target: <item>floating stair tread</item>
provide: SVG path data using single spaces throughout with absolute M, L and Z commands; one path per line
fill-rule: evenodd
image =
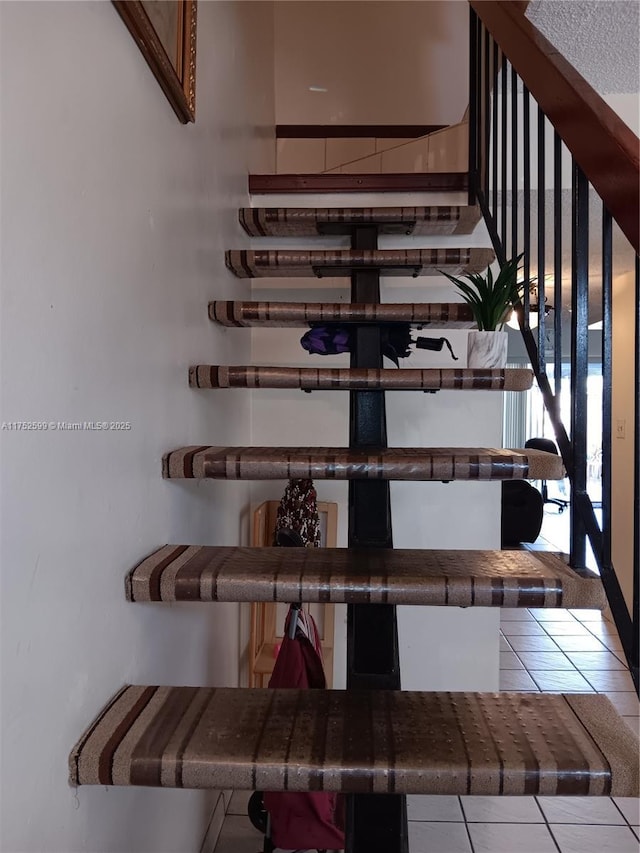
M 332 234 L 350 234 L 354 226 L 376 225 L 383 234 L 439 235 L 470 234 L 480 220 L 481 212 L 478 206 L 441 205 L 437 206 L 401 206 L 322 208 L 281 207 L 261 208 L 240 208 L 238 221 L 250 236 L 286 237 L 291 236 L 314 236 Z
M 431 192 L 435 191 L 454 192 L 464 192 L 469 188 L 468 172 L 430 172 L 410 172 L 377 174 L 371 173 L 337 174 L 307 173 L 287 174 L 249 174 L 248 186 L 249 194 L 290 193 L 399 192 Z
M 168 452 L 163 459 L 163 476 L 167 478 L 262 479 L 282 479 L 297 478 L 330 479 L 428 480 L 443 481 L 458 480 L 563 479 L 564 471 L 561 458 L 554 454 L 529 449 L 519 450 L 476 448 L 393 448 L 362 451 L 330 447 L 242 447 L 191 446 Z
M 606 600 L 600 578 L 582 578 L 553 554 L 541 552 L 509 551 L 386 549 L 301 549 L 209 546 L 165 545 L 141 561 L 128 575 L 126 581 L 127 598 L 132 601 L 184 601 L 372 603 L 454 606 L 604 608 Z
M 465 303 L 388 303 L 384 304 L 348 303 L 322 303 L 215 301 L 208 304 L 210 319 L 225 326 L 305 327 L 312 323 L 388 323 L 407 322 L 413 325 L 453 328 L 474 328 L 475 324 L 470 307 Z
M 196 365 L 189 369 L 189 383 L 191 387 L 211 389 L 226 388 L 293 388 L 307 390 L 351 390 L 355 389 L 380 390 L 472 390 L 521 391 L 531 388 L 533 381 L 533 371 L 524 368 L 502 369 L 438 368 L 419 369 L 329 368 L 294 368 L 288 367 Z
M 74 785 L 135 785 L 178 788 L 223 788 L 302 791 L 339 791 L 347 793 L 399 793 L 469 795 L 573 795 L 638 796 L 638 738 L 617 714 L 608 698 L 600 694 L 496 694 L 313 690 L 125 686 L 75 745 L 70 757 L 70 783 Z
M 436 275 L 442 269 L 454 276 L 470 272 L 484 272 L 493 261 L 495 256 L 493 250 L 488 248 L 442 248 L 424 249 L 386 249 L 364 250 L 343 249 L 319 250 L 228 250 L 225 255 L 226 266 L 239 278 L 328 276 L 335 277 L 350 276 L 354 271 L 370 269 L 380 270 L 384 275 Z

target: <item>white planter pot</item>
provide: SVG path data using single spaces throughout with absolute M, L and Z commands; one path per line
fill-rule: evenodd
M 472 368 L 504 368 L 507 363 L 508 335 L 506 331 L 481 331 L 473 330 L 468 333 L 467 354 L 467 367 Z

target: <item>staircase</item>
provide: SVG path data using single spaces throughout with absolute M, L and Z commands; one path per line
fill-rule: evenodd
M 447 247 L 447 234 L 470 233 L 478 218 L 477 210 L 453 205 L 409 207 L 246 208 L 240 211 L 240 222 L 250 236 L 351 236 L 351 249 L 267 250 L 233 249 L 227 253 L 226 266 L 238 277 L 350 276 L 352 303 L 258 302 L 211 302 L 208 316 L 224 326 L 290 326 L 325 320 L 353 324 L 355 342 L 349 368 L 288 368 L 264 365 L 194 365 L 188 374 L 191 387 L 203 389 L 264 388 L 335 389 L 351 393 L 350 437 L 345 447 L 182 447 L 169 451 L 162 462 L 164 478 L 275 479 L 302 477 L 349 480 L 349 548 L 341 550 L 307 551 L 169 544 L 143 559 L 126 578 L 126 594 L 131 602 L 222 601 L 344 602 L 348 604 L 348 690 L 312 691 L 142 686 L 126 686 L 113 697 L 78 741 L 69 759 L 72 784 L 344 792 L 348 794 L 346 848 L 351 853 L 407 853 L 405 794 L 638 795 L 637 740 L 602 695 L 433 693 L 400 690 L 396 604 L 468 607 L 605 607 L 601 582 L 579 576 L 552 554 L 526 552 L 406 550 L 393 548 L 389 480 L 452 480 L 556 479 L 564 476 L 560 457 L 532 450 L 464 447 L 387 447 L 384 390 L 526 390 L 532 382 L 527 370 L 397 369 L 383 367 L 379 323 L 403 321 L 440 329 L 468 327 L 471 317 L 461 304 L 380 304 L 380 274 L 427 276 L 438 271 L 484 270 L 493 258 L 490 250 Z M 379 233 L 437 235 L 442 241 L 435 249 L 378 249 Z

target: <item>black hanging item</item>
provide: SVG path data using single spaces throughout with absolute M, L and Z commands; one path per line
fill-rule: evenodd
M 409 323 L 392 323 L 378 325 L 382 355 L 399 367 L 399 358 L 409 358 L 413 352 L 412 347 L 440 352 L 445 344 L 454 360 L 458 360 L 447 338 L 412 337 L 412 330 Z M 312 324 L 310 330 L 301 337 L 301 345 L 309 354 L 332 355 L 352 351 L 353 343 L 353 335 L 350 327 L 332 323 Z
M 442 351 L 444 345 L 446 345 L 453 359 L 458 360 L 453 351 L 451 344 L 448 339 L 444 337 L 436 338 L 428 338 L 420 337 L 415 340 L 416 348 L 437 351 Z

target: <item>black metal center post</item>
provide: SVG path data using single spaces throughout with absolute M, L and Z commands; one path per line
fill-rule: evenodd
M 393 605 L 369 604 L 348 605 L 347 650 L 347 689 L 400 689 L 400 673 L 396 609 Z M 406 797 L 400 796 L 364 793 L 347 797 L 346 853 L 408 853 Z M 393 548 L 389 482 L 385 480 L 350 480 L 349 485 L 349 519 L 348 548 Z M 385 396 L 384 391 L 350 391 L 350 449 L 359 450 L 387 447 Z M 351 368 L 382 368 L 382 348 L 380 327 L 362 325 L 354 328 L 352 337 Z M 371 304 L 380 302 L 380 270 L 364 270 L 353 273 L 351 280 L 351 301 Z M 377 249 L 378 230 L 376 226 L 355 227 L 352 236 L 352 248 L 358 250 Z

